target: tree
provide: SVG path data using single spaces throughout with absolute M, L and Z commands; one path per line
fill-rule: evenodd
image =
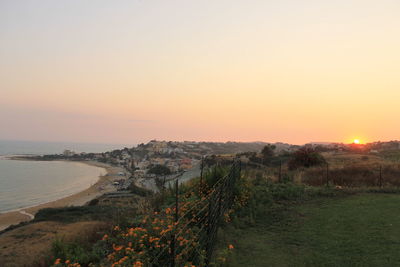
M 292 158 L 289 160 L 288 165 L 290 170 L 296 169 L 300 167 L 304 167 L 308 168 L 314 166 L 321 165 L 326 163 L 326 161 L 323 156 L 314 149 L 311 147 L 303 147 L 293 153 Z
M 276 147 L 275 145 L 271 145 L 269 144 L 265 146 L 264 147 L 261 152 L 263 161 L 264 165 L 265 164 L 269 163 L 274 156 Z
M 170 169 L 166 166 L 162 165 L 156 165 L 152 167 L 148 172 L 148 173 L 158 175 L 167 175 L 171 174 L 171 173 Z

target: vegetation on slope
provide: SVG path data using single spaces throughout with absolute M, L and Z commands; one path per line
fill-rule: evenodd
M 250 202 L 232 216 L 232 223 L 226 225 L 220 231 L 219 247 L 216 258 L 220 266 L 397 266 L 400 262 L 398 251 L 400 247 L 400 219 L 398 215 L 400 210 L 400 194 L 380 194 L 362 193 L 364 190 L 339 190 L 332 188 L 324 188 L 310 187 L 288 183 L 276 184 L 259 177 L 247 181 L 250 192 Z M 235 248 L 227 252 L 228 244 Z

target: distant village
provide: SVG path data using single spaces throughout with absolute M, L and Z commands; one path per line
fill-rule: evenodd
M 92 160 L 109 164 L 115 166 L 119 166 L 125 168 L 135 178 L 153 178 L 159 174 L 176 174 L 184 172 L 200 165 L 202 157 L 209 155 L 220 154 L 234 154 L 242 152 L 259 152 L 268 143 L 258 142 L 249 143 L 229 142 L 224 143 L 206 142 L 195 142 L 187 141 L 181 142 L 153 140 L 146 144 L 140 144 L 136 147 L 120 149 L 102 153 L 77 153 L 70 150 L 66 150 L 60 155 L 46 155 L 44 159 L 62 158 L 72 160 Z M 282 143 L 279 147 L 290 150 L 296 147 L 291 145 Z M 165 167 L 163 172 L 152 171 L 157 166 L 161 166 Z
M 124 168 L 129 174 L 130 178 L 156 178 L 157 176 L 174 175 L 179 174 L 199 166 L 203 157 L 214 155 L 233 155 L 240 154 L 244 161 L 256 157 L 260 151 L 269 143 L 259 142 L 244 143 L 238 142 L 228 142 L 224 143 L 212 142 L 198 142 L 186 141 L 182 142 L 170 141 L 161 141 L 153 140 L 146 144 L 140 144 L 135 147 L 119 149 L 107 152 L 99 153 L 79 153 L 69 150 L 65 150 L 62 154 L 41 156 L 42 160 L 64 159 L 73 160 L 92 160 Z M 400 150 L 400 141 L 391 141 L 389 142 L 378 142 L 363 144 L 321 143 L 309 143 L 305 145 L 311 147 L 319 152 L 327 152 L 340 153 L 355 152 L 372 154 L 390 150 Z M 274 143 L 275 154 L 280 155 L 289 155 L 300 148 L 300 146 L 283 143 Z

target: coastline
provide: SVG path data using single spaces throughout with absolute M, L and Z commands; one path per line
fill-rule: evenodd
M 74 161 L 74 162 L 86 164 L 92 166 L 104 168 L 107 174 L 99 177 L 98 181 L 88 188 L 72 195 L 49 202 L 37 205 L 3 213 L 0 213 L 0 232 L 11 225 L 14 225 L 23 222 L 30 221 L 39 210 L 45 208 L 51 208 L 73 206 L 81 206 L 98 197 L 106 193 L 116 191 L 116 189 L 113 185 L 112 180 L 117 178 L 121 180 L 122 176 L 116 176 L 119 171 L 127 172 L 120 167 L 115 167 L 104 163 L 93 161 Z

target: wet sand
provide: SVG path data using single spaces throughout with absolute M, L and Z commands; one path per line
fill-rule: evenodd
M 79 161 L 79 162 L 93 166 L 104 168 L 106 170 L 107 174 L 103 176 L 100 176 L 99 180 L 92 186 L 85 190 L 70 196 L 61 199 L 46 203 L 35 206 L 14 211 L 0 214 L 0 231 L 4 229 L 13 224 L 18 224 L 18 223 L 31 220 L 36 213 L 41 209 L 46 208 L 50 208 L 72 206 L 79 206 L 84 205 L 91 200 L 95 198 L 100 196 L 105 193 L 116 191 L 116 187 L 112 184 L 114 180 L 126 178 L 125 176 L 117 176 L 118 172 L 126 172 L 125 170 L 119 167 L 114 167 L 103 163 L 91 161 Z

